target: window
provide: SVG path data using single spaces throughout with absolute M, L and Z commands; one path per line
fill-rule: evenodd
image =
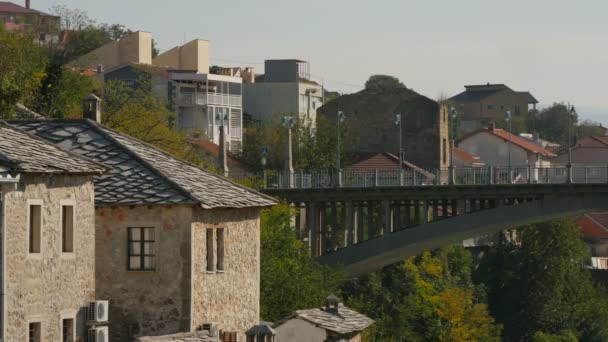
M 488 106 L 487 104 L 487 109 L 489 110 L 493 110 L 494 109 L 494 105 L 489 104 Z
M 29 205 L 29 253 L 41 253 L 41 248 L 42 212 L 42 205 L 38 204 Z
M 155 270 L 155 229 L 150 227 L 130 227 L 128 230 L 128 270 L 143 271 L 151 271 Z
M 29 325 L 28 341 L 31 342 L 40 342 L 42 341 L 41 336 L 41 323 L 39 322 L 30 322 Z
M 214 229 L 210 228 L 209 227 L 206 231 L 206 260 L 207 268 L 206 266 L 207 271 L 212 272 L 215 270 L 214 267 L 214 254 L 213 241 Z
M 446 164 L 447 162 L 447 142 L 445 138 L 443 140 L 443 164 Z
M 74 207 L 71 205 L 62 205 L 62 252 L 67 253 L 74 253 Z
M 224 229 L 222 228 L 218 228 L 216 232 L 217 244 L 217 268 L 215 268 L 219 271 L 224 271 Z
M 62 342 L 74 342 L 75 338 L 74 333 L 74 320 L 72 319 L 63 319 L 62 322 Z
M 235 332 L 223 332 L 221 335 L 221 341 L 224 342 L 237 342 L 237 333 Z

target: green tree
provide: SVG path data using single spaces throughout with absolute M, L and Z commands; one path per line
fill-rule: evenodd
M 260 293 L 261 301 L 260 314 L 262 319 L 266 320 L 275 321 L 298 309 L 318 307 L 328 295 L 337 293 L 341 278 L 340 274 L 333 270 L 317 263 L 311 257 L 307 247 L 296 237 L 295 229 L 291 224 L 292 208 L 284 203 L 269 209 L 263 210 L 261 216 L 261 270 Z
M 570 331 L 563 331 L 557 334 L 547 334 L 542 332 L 538 332 L 534 334 L 532 341 L 535 342 L 578 342 L 578 339 L 574 333 Z
M 16 103 L 20 102 L 29 105 L 35 97 L 42 80 L 45 76 L 45 68 L 47 61 L 44 55 L 39 47 L 33 45 L 33 37 L 17 33 L 5 31 L 3 27 L 0 27 L 0 117 L 4 118 L 8 118 L 12 117 Z
M 389 93 L 404 89 L 407 87 L 397 78 L 393 76 L 385 75 L 371 75 L 365 84 L 365 89 L 371 92 L 378 93 Z
M 556 103 L 542 110 L 536 114 L 529 115 L 527 125 L 528 130 L 534 132 L 538 132 L 542 138 L 558 143 L 563 144 L 567 143 L 570 132 L 572 132 L 578 121 L 578 116 L 576 112 L 571 112 L 567 105 L 563 103 Z
M 580 237 L 580 230 L 572 220 L 556 220 L 518 229 L 514 239 L 504 240 L 496 250 L 486 257 L 479 270 L 479 277 L 489 288 L 489 304 L 494 317 L 505 326 L 505 338 L 511 341 L 530 340 L 536 332 L 555 334 L 568 329 L 583 341 L 605 341 L 608 337 L 608 301 L 604 290 L 593 285 L 589 271 L 582 266 L 587 254 L 586 248 Z
M 471 277 L 472 259 L 469 253 L 461 247 L 452 246 L 432 253 L 428 252 L 399 264 L 390 266 L 347 283 L 342 292 L 350 305 L 375 319 L 376 323 L 368 333 L 367 339 L 371 341 L 499 341 L 501 328 L 495 324 L 483 301 L 483 290 L 474 285 Z

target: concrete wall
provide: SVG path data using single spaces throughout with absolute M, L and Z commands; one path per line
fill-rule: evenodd
M 326 331 L 304 320 L 297 318 L 293 318 L 274 328 L 277 332 L 276 337 L 277 342 L 287 341 L 294 342 L 312 342 L 325 341 L 327 337 Z
M 192 205 L 157 205 L 155 206 L 124 206 L 98 207 L 96 211 L 96 285 L 98 297 L 111 299 L 110 310 L 110 333 L 112 341 L 131 341 L 132 337 L 168 334 L 190 330 L 190 228 L 192 220 Z M 128 227 L 155 227 L 156 271 L 127 271 L 127 231 Z
M 91 176 L 37 176 L 28 174 L 23 176 L 17 191 L 10 183 L 1 188 L 5 195 L 6 251 L 6 341 L 27 341 L 28 323 L 32 321 L 42 322 L 42 341 L 60 341 L 61 323 L 62 318 L 76 318 L 77 336 L 85 336 L 84 309 L 90 301 L 95 299 L 95 268 L 94 191 Z M 28 254 L 28 202 L 33 200 L 42 202 L 42 253 L 38 255 Z M 75 220 L 74 253 L 61 253 L 61 203 L 74 204 Z
M 295 115 L 299 113 L 299 87 L 298 83 L 259 82 L 261 83 L 247 83 L 243 84 L 243 112 L 250 114 L 254 119 L 262 121 L 269 121 L 273 116 L 286 114 Z
M 221 323 L 224 331 L 238 331 L 239 340 L 245 340 L 245 331 L 259 322 L 260 238 L 259 209 L 220 210 L 209 210 L 197 209 L 192 230 L 192 325 L 194 329 L 205 323 Z M 224 272 L 207 272 L 206 252 L 207 254 L 206 233 L 207 228 L 224 228 L 225 251 Z M 215 237 L 212 245 L 217 248 Z
M 147 32 L 137 31 L 123 38 L 106 44 L 69 63 L 69 66 L 84 69 L 95 69 L 99 65 L 103 65 L 104 69 L 110 69 L 117 66 L 133 62 L 135 63 L 152 64 L 151 50 L 152 46 L 152 40 L 151 33 Z
M 205 40 L 196 39 L 181 46 L 175 47 L 157 56 L 152 62 L 152 64 L 160 66 L 168 66 L 175 69 L 186 70 L 195 70 L 199 73 L 204 74 L 209 74 L 209 42 Z

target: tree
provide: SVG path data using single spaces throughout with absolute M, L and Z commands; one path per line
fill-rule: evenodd
M 399 264 L 390 266 L 350 282 L 343 286 L 342 293 L 350 305 L 375 319 L 376 323 L 370 330 L 368 340 L 376 341 L 499 341 L 501 327 L 496 325 L 482 301 L 484 292 L 474 285 L 471 278 L 472 259 L 469 253 L 461 247 L 452 246 L 432 253 L 427 252 Z
M 35 97 L 42 80 L 45 76 L 45 68 L 47 61 L 40 48 L 33 45 L 33 37 L 19 33 L 5 31 L 3 27 L 0 28 L 0 117 L 4 118 L 8 118 L 12 117 L 16 103 L 21 102 L 28 106 Z
M 556 220 L 525 227 L 518 229 L 514 240 L 503 240 L 499 247 L 487 257 L 480 267 L 478 274 L 480 280 L 484 282 L 489 290 L 489 302 L 491 311 L 496 319 L 505 325 L 504 335 L 507 340 L 518 341 L 532 339 L 535 333 L 556 334 L 566 330 L 571 331 L 581 340 L 590 341 L 605 341 L 608 337 L 608 302 L 604 289 L 595 287 L 588 270 L 582 266 L 587 254 L 586 248 L 580 237 L 579 227 L 571 220 Z
M 269 209 L 263 210 L 261 216 L 261 270 L 260 293 L 261 301 L 260 310 L 261 319 L 275 321 L 298 309 L 318 307 L 329 294 L 337 293 L 341 278 L 339 273 L 317 263 L 311 257 L 307 247 L 296 237 L 295 228 L 291 225 L 292 209 L 288 204 L 281 204 Z
M 371 75 L 365 84 L 365 90 L 375 93 L 391 93 L 399 90 L 406 89 L 406 86 L 397 78 L 393 76 L 383 75 Z
M 569 135 L 571 131 L 573 132 L 578 120 L 578 116 L 576 112 L 572 113 L 568 107 L 568 106 L 562 103 L 556 103 L 542 110 L 537 115 L 530 115 L 528 119 L 527 127 L 529 131 L 537 132 L 545 139 L 562 144 L 566 144 L 569 140 Z

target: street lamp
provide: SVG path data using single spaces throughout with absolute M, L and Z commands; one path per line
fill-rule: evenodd
M 345 113 L 342 111 L 338 111 L 337 114 L 337 145 L 336 164 L 336 168 L 339 172 L 340 171 L 341 165 L 341 134 L 340 125 L 345 121 L 346 117 Z
M 266 147 L 262 147 L 261 150 L 261 157 L 260 161 L 261 167 L 261 171 L 263 186 L 263 188 L 266 188 L 266 183 L 265 170 L 267 163 L 268 148 Z
M 219 122 L 219 156 L 218 156 L 220 167 L 225 177 L 227 177 L 229 173 L 229 170 L 227 162 L 227 152 L 225 128 L 224 126 L 226 121 L 228 120 L 228 113 L 224 112 L 222 113 L 218 111 L 216 114 L 216 121 Z
M 457 133 L 457 120 L 458 112 L 454 107 L 450 107 L 450 123 L 452 126 L 451 132 L 450 147 L 450 171 L 449 180 L 450 184 L 454 184 L 455 180 L 454 154 L 455 140 Z
M 285 172 L 287 173 L 289 182 L 288 187 L 292 188 L 294 184 L 293 179 L 294 170 L 293 169 L 292 140 L 292 129 L 295 124 L 295 119 L 291 116 L 284 116 L 282 122 L 283 126 L 287 127 L 287 139 L 285 167 Z
M 512 118 L 511 111 L 506 111 L 505 114 L 505 120 L 507 121 L 508 125 L 509 144 L 508 145 L 508 171 L 509 183 L 513 182 L 512 181 L 511 169 L 512 165 L 511 154 L 512 134 L 511 132 L 512 130 Z
M 398 126 L 399 130 L 399 167 L 400 181 L 400 185 L 403 185 L 403 161 L 404 157 L 403 148 L 403 122 L 402 115 L 401 113 L 397 113 L 396 115 L 395 113 L 395 125 Z
M 572 120 L 575 114 L 576 114 L 575 107 L 572 105 L 569 110 L 568 123 L 568 153 L 567 176 L 567 181 L 568 183 L 572 183 Z

